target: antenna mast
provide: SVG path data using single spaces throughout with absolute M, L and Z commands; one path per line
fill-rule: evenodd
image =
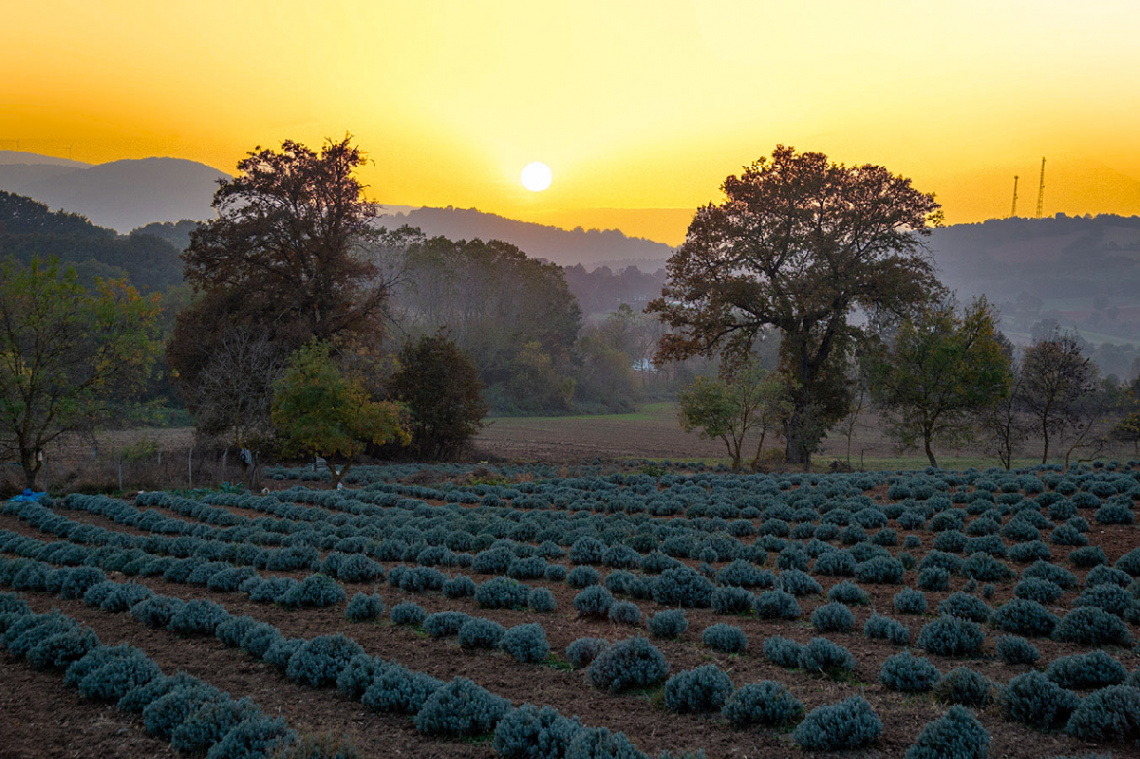
M 1010 217 L 1016 217 L 1016 209 L 1018 196 L 1017 192 L 1018 184 L 1019 177 L 1015 175 L 1014 180 L 1013 194 L 1012 201 Z
M 1045 185 L 1045 159 L 1043 156 L 1042 161 L 1039 188 L 1035 217 L 1037 218 L 1041 218 L 1043 213 L 1043 204 Z

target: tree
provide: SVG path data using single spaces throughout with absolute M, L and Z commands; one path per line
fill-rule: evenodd
M 662 338 L 656 360 L 667 361 L 723 350 L 732 361 L 747 358 L 758 334 L 769 325 L 781 330 L 781 365 L 792 389 L 792 409 L 784 425 L 788 462 L 807 465 L 828 427 L 845 415 L 850 396 L 846 381 L 847 353 L 861 331 L 848 321 L 855 308 L 904 312 L 928 300 L 940 287 L 918 241 L 940 217 L 933 196 L 913 190 L 909 180 L 873 165 L 849 167 L 832 163 L 821 153 L 796 153 L 792 148 L 777 146 L 770 160 L 763 158 L 724 182 L 725 203 L 700 207 L 689 227 L 685 242 L 668 262 L 668 285 L 648 307 L 676 331 Z
M 288 455 L 312 455 L 324 458 L 336 485 L 348 473 L 355 457 L 369 444 L 383 445 L 392 442 L 405 445 L 412 439 L 402 419 L 399 407 L 394 403 L 373 401 L 358 379 L 345 375 L 333 360 L 329 342 L 314 342 L 293 353 L 284 372 L 275 384 L 271 415 L 284 453 Z M 345 463 L 337 467 L 338 457 Z
M 120 280 L 98 281 L 92 293 L 78 284 L 74 269 L 61 270 L 55 258 L 45 264 L 34 257 L 27 268 L 9 259 L 0 266 L 0 429 L 6 446 L 19 458 L 27 487 L 35 489 L 44 447 L 66 432 L 89 431 L 110 418 L 118 404 L 143 385 L 159 349 L 156 334 L 157 305 Z
M 419 456 L 434 459 L 447 459 L 457 454 L 480 429 L 488 407 L 482 396 L 482 385 L 475 365 L 446 334 L 438 333 L 406 344 L 398 354 L 399 368 L 392 376 L 389 386 L 391 394 L 407 408 L 411 426 L 411 443 Z
M 1040 340 L 1025 350 L 1021 368 L 1021 392 L 1022 404 L 1033 421 L 1034 430 L 1041 435 L 1043 443 L 1042 464 L 1047 463 L 1050 451 L 1051 437 L 1063 435 L 1067 426 L 1078 423 L 1081 415 L 1083 398 L 1097 391 L 1097 367 L 1083 355 L 1076 335 L 1055 332 L 1050 338 Z
M 732 470 L 741 470 L 744 453 L 744 440 L 749 433 L 759 432 L 760 437 L 750 466 L 754 469 L 758 466 L 767 434 L 780 426 L 784 417 L 791 409 L 786 385 L 777 374 L 764 370 L 754 360 L 724 372 L 720 378 L 700 377 L 679 393 L 679 422 L 686 433 L 697 429 L 700 437 L 706 439 L 719 438 L 724 442 L 732 462 Z
M 995 398 L 991 403 L 978 409 L 976 422 L 981 431 L 986 450 L 998 457 L 1000 463 L 1007 471 L 1011 469 L 1013 460 L 1027 440 L 1031 426 L 1028 418 L 1024 411 L 1022 402 L 1023 394 L 1022 388 L 1023 374 L 1019 365 L 1012 365 L 1010 392 L 1007 395 Z
M 937 466 L 932 446 L 935 439 L 955 444 L 969 438 L 976 409 L 991 406 L 1009 394 L 1012 380 L 1011 362 L 999 339 L 996 313 L 984 297 L 974 301 L 960 316 L 951 302 L 929 306 L 914 318 L 903 320 L 894 335 L 874 354 L 871 363 L 871 389 L 901 444 L 908 448 L 920 440 L 931 466 Z
M 271 305 L 273 322 L 289 324 L 304 344 L 309 339 L 327 340 L 343 332 L 371 332 L 377 330 L 388 289 L 377 277 L 377 266 L 362 253 L 364 243 L 376 234 L 371 223 L 376 214 L 375 205 L 364 199 L 362 186 L 352 173 L 367 160 L 348 137 L 339 142 L 326 142 L 319 155 L 302 144 L 285 140 L 280 152 L 257 148 L 238 164 L 240 175 L 232 180 L 221 180 L 212 204 L 219 217 L 192 231 L 190 244 L 183 254 L 186 278 L 199 290 L 260 291 Z

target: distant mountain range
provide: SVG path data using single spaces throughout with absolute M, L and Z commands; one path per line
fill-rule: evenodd
M 227 176 L 221 171 L 194 161 L 159 157 L 136 160 L 123 160 L 96 165 L 25 152 L 0 151 L 0 189 L 35 199 L 53 208 L 84 215 L 96 225 L 111 228 L 123 233 L 155 221 L 201 220 L 214 217 L 210 204 L 218 180 Z

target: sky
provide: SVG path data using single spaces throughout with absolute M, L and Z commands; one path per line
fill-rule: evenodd
M 384 204 L 472 207 L 506 216 L 569 227 L 611 227 L 672 244 L 680 243 L 694 207 L 721 200 L 720 183 L 780 144 L 825 153 L 838 163 L 886 165 L 941 201 L 948 224 L 1009 216 L 1014 176 L 1020 176 L 1018 214 L 1034 215 L 1042 156 L 1047 159 L 1044 213 L 1140 215 L 1140 8 L 1136 0 L 961 0 L 641 1 L 321 0 L 192 0 L 41 0 L 7 4 L 0 31 L 0 149 L 19 149 L 95 163 L 159 155 L 195 160 L 232 173 L 245 152 L 291 139 L 315 146 L 350 133 L 371 159 L 361 173 L 371 199 Z M 523 188 L 518 173 L 533 160 L 550 165 L 554 182 L 540 194 Z

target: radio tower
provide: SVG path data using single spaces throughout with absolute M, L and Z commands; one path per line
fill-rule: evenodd
M 1042 158 L 1040 179 L 1035 216 L 1035 218 L 1041 218 L 1043 213 L 1043 204 L 1045 185 L 1045 157 Z
M 1018 196 L 1017 192 L 1018 184 L 1019 177 L 1015 175 L 1014 180 L 1013 194 L 1012 201 L 1010 217 L 1016 217 L 1016 209 Z

